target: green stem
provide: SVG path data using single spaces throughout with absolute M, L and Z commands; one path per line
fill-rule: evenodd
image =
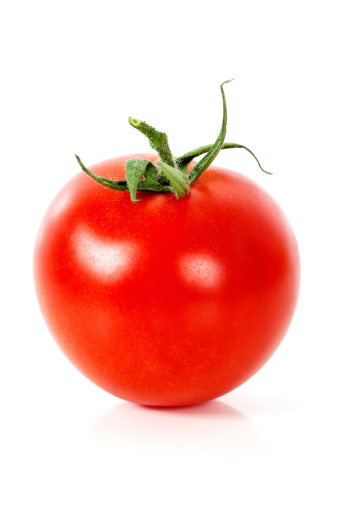
M 161 132 L 152 127 L 143 121 L 135 119 L 130 117 L 129 120 L 130 125 L 131 125 L 142 133 L 148 138 L 151 148 L 155 149 L 158 153 L 161 161 L 175 168 L 176 166 L 173 156 L 169 147 L 167 135 L 163 132 Z
M 166 162 L 159 161 L 158 164 L 161 170 L 166 177 L 170 182 L 172 186 L 177 197 L 180 198 L 187 194 L 189 190 L 189 179 L 187 174 L 183 173 L 177 169 L 165 163 Z
M 257 158 L 251 150 L 241 144 L 224 142 L 227 129 L 227 108 L 223 85 L 232 81 L 232 79 L 223 82 L 220 87 L 222 96 L 223 111 L 222 126 L 219 134 L 214 144 L 200 147 L 185 154 L 175 160 L 169 147 L 167 135 L 163 132 L 158 131 L 143 121 L 129 117 L 129 123 L 147 137 L 151 147 L 157 151 L 159 156 L 158 168 L 150 160 L 138 159 L 129 159 L 126 163 L 126 180 L 110 180 L 95 174 L 83 164 L 79 157 L 75 155 L 78 162 L 83 171 L 101 185 L 114 190 L 125 191 L 129 190 L 132 202 L 137 202 L 136 196 L 137 191 L 174 192 L 179 199 L 187 194 L 191 183 L 198 179 L 210 165 L 222 149 L 243 148 L 254 157 L 262 171 L 268 174 L 272 174 L 262 168 Z M 195 157 L 205 154 L 206 155 L 187 173 L 189 164 Z

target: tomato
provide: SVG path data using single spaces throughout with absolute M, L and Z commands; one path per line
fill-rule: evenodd
M 137 205 L 132 202 L 128 192 L 116 192 L 99 185 L 82 172 L 73 177 L 58 194 L 47 211 L 39 230 L 34 253 L 34 273 L 37 296 L 47 325 L 62 351 L 79 370 L 94 383 L 119 398 L 146 405 L 173 406 L 196 404 L 221 396 L 239 386 L 259 370 L 275 351 L 289 327 L 297 302 L 300 278 L 300 264 L 297 243 L 287 218 L 272 197 L 252 180 L 235 172 L 210 166 L 191 186 L 188 194 L 178 200 L 173 193 L 143 192 Z M 155 161 L 154 154 L 120 157 L 97 164 L 91 168 L 97 175 L 113 179 L 124 178 L 126 160 L 135 157 Z

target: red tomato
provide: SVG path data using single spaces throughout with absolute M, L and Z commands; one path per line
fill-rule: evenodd
M 94 383 L 117 397 L 144 405 L 174 406 L 200 403 L 223 395 L 243 383 L 262 367 L 279 345 L 287 330 L 294 312 L 299 291 L 300 267 L 298 248 L 293 232 L 285 215 L 270 195 L 250 179 L 233 171 L 211 167 L 191 185 L 189 193 L 181 199 L 170 193 L 137 193 L 142 202 L 132 203 L 128 192 L 120 192 L 102 187 L 82 172 L 78 174 L 66 184 L 51 204 L 43 220 L 35 246 L 34 265 L 36 292 L 46 323 L 59 346 L 72 363 Z M 114 179 L 123 178 L 127 158 L 144 158 L 154 161 L 156 156 L 147 154 L 116 158 L 98 164 L 91 168 L 98 175 Z

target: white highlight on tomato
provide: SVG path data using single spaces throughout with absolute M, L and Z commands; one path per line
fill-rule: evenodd
M 220 263 L 215 259 L 209 255 L 204 253 L 195 253 L 193 254 L 187 254 L 180 259 L 180 269 L 183 277 L 188 284 L 204 290 L 219 288 L 223 284 L 224 278 L 224 271 Z
M 94 235 L 92 232 L 82 227 L 77 229 L 73 237 L 73 250 L 78 260 L 89 274 L 96 278 L 100 277 L 102 281 L 110 282 L 122 280 L 132 272 L 139 257 L 139 249 L 136 244 L 125 241 L 115 240 L 111 238 L 107 238 L 103 239 Z

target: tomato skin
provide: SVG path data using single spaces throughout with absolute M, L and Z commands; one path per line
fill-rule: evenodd
M 123 399 L 146 405 L 171 406 L 195 404 L 219 397 L 239 386 L 260 369 L 278 347 L 290 324 L 297 302 L 300 279 L 300 265 L 297 243 L 287 218 L 271 196 L 250 179 L 233 171 L 211 167 L 190 187 L 189 194 L 178 200 L 173 194 L 137 193 L 142 202 L 132 203 L 128 192 L 118 192 L 103 187 L 81 172 L 67 183 L 52 202 L 43 220 L 37 237 L 34 255 L 34 273 L 36 292 L 43 315 L 52 335 L 64 353 L 79 370 L 98 386 Z M 100 163 L 90 168 L 98 175 L 114 179 L 124 178 L 125 161 L 129 158 L 157 159 L 154 155 L 140 154 L 116 158 Z

